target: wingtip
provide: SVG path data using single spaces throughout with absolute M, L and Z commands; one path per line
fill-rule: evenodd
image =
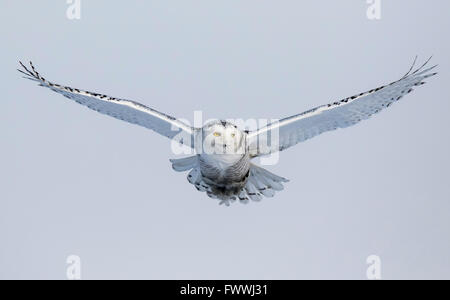
M 29 74 L 28 74 L 23 71 L 19 69 L 15 69 L 22 74 L 27 75 L 25 76 L 29 76 Z
M 432 60 L 433 56 L 434 55 L 431 55 L 426 62 L 425 65 L 427 64 Z
M 402 78 L 404 78 L 408 76 L 413 70 L 417 62 L 418 56 L 419 55 L 416 55 L 411 66 L 408 71 Z

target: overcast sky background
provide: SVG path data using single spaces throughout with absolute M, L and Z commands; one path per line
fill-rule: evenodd
M 1 0 L 0 7 L 1 70 L 0 149 L 0 279 L 66 279 L 66 257 L 73 254 L 82 258 L 82 279 L 366 279 L 366 257 L 375 254 L 381 258 L 383 279 L 450 279 L 450 150 L 449 133 L 450 1 L 382 0 L 381 21 L 367 20 L 367 1 L 259 1 L 82 1 L 81 21 L 66 18 L 67 1 Z M 19 77 L 17 60 L 33 60 L 42 76 L 58 83 L 134 100 L 181 118 L 192 120 L 194 110 L 202 110 L 205 118 L 281 118 L 391 82 L 406 73 L 416 53 L 422 61 L 432 54 L 441 74 L 392 107 L 355 127 L 324 134 L 283 152 L 279 164 L 268 169 L 291 180 L 276 197 L 247 205 L 220 206 L 187 182 L 185 173 L 175 173 L 170 166 L 170 141 L 146 129 L 103 116 Z

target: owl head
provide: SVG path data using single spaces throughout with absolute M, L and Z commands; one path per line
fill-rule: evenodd
M 225 121 L 213 121 L 204 126 L 202 130 L 203 148 L 203 152 L 207 154 L 238 154 L 245 155 L 245 134 L 240 130 L 233 124 L 229 122 Z

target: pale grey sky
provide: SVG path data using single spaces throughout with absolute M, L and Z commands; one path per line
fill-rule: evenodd
M 450 164 L 448 76 L 450 44 L 450 1 L 382 0 L 381 20 L 371 21 L 366 18 L 367 1 L 267 1 L 90 1 L 82 0 L 81 20 L 66 19 L 67 1 L 2 0 L 0 6 L 2 108 L 0 112 L 0 279 L 66 279 L 66 258 L 73 253 L 81 258 L 83 279 L 366 279 L 366 258 L 373 253 L 381 258 L 383 279 L 413 279 L 450 278 Z M 176 173 L 170 168 L 170 141 L 152 132 L 96 113 L 19 77 L 17 60 L 33 60 L 45 78 L 66 85 L 132 99 L 175 116 L 192 120 L 194 110 L 202 110 L 206 118 L 281 118 L 370 89 L 399 78 L 407 71 L 416 53 L 422 60 L 433 54 L 441 73 L 391 108 L 356 126 L 319 136 L 282 153 L 279 164 L 269 170 L 292 180 L 275 198 L 245 206 L 237 204 L 227 208 L 195 190 L 186 180 L 186 174 Z

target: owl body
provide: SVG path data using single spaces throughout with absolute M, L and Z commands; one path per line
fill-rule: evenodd
M 214 155 L 203 154 L 197 155 L 198 163 L 202 179 L 205 183 L 211 187 L 211 193 L 221 199 L 226 199 L 232 197 L 238 197 L 239 194 L 246 185 L 250 171 L 250 158 L 248 152 L 243 155 L 225 154 Z
M 249 148 L 246 142 L 247 138 L 246 132 L 239 130 L 234 124 L 223 121 L 216 121 L 204 126 L 199 134 L 201 145 L 196 145 L 197 155 L 185 158 L 171 160 L 173 169 L 180 172 L 189 171 L 187 178 L 189 182 L 195 186 L 200 192 L 206 192 L 209 197 L 220 200 L 222 204 L 228 205 L 232 202 L 238 200 L 245 203 L 250 199 L 256 201 L 262 200 L 263 196 L 269 197 L 273 197 L 274 193 L 283 189 L 283 185 L 287 180 L 251 163 L 251 157 Z
M 214 121 L 205 125 L 202 129 L 201 133 L 202 139 L 201 150 L 197 157 L 198 168 L 204 185 L 209 187 L 207 192 L 210 196 L 222 199 L 237 198 L 239 194 L 245 186 L 249 177 L 250 167 L 250 157 L 246 145 L 246 134 L 240 130 L 234 124 L 224 121 Z

